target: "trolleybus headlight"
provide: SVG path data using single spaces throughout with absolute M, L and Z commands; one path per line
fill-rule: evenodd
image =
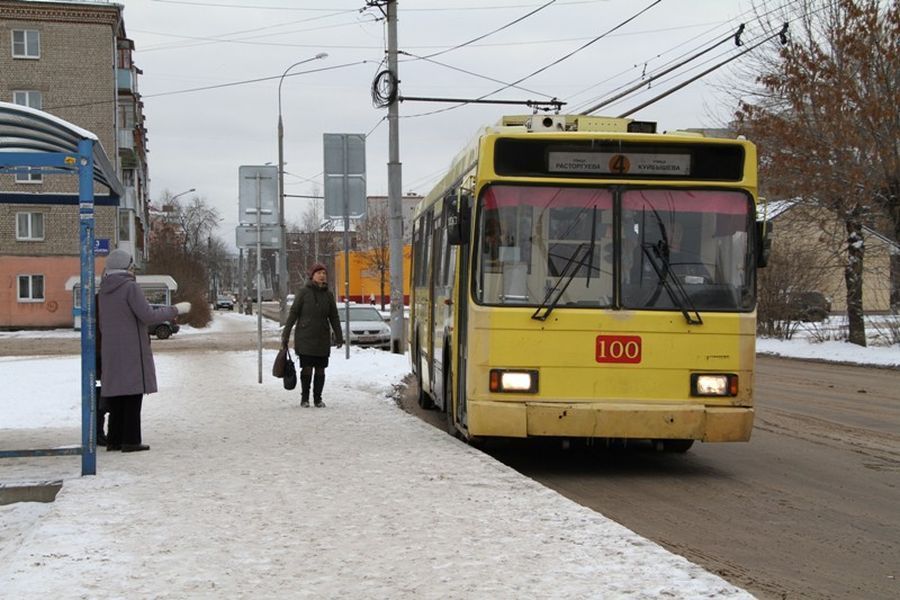
M 691 375 L 691 396 L 737 396 L 738 392 L 738 376 L 734 374 L 698 374 L 696 373 Z
M 516 370 L 492 369 L 490 372 L 490 392 L 517 392 L 536 393 L 538 389 L 538 370 Z

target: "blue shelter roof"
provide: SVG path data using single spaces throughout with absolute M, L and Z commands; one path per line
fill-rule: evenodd
M 95 134 L 46 112 L 15 104 L 0 102 L 0 154 L 5 153 L 57 153 L 77 155 L 79 141 L 86 140 L 93 140 L 94 180 L 109 189 L 111 196 L 121 197 L 124 193 L 124 189 L 118 178 L 115 167 L 111 164 L 99 140 Z M 77 167 L 73 164 L 72 171 L 76 171 Z

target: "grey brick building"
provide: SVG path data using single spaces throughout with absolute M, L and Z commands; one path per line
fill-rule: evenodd
M 130 251 L 139 265 L 145 260 L 149 201 L 146 134 L 138 85 L 139 70 L 132 63 L 133 42 L 126 37 L 122 4 L 98 0 L 56 2 L 20 0 L 0 0 L 0 101 L 26 105 L 47 112 L 96 134 L 126 189 L 122 199 L 111 198 L 105 188 L 95 184 L 95 235 L 99 245 L 98 272 L 103 268 L 102 250 L 119 247 Z M 0 175 L 0 328 L 70 326 L 73 322 L 73 294 L 65 283 L 79 273 L 77 179 L 66 174 L 22 173 Z

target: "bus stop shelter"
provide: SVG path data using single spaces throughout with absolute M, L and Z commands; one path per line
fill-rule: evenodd
M 136 283 L 140 286 L 150 304 L 172 304 L 172 294 L 178 290 L 178 285 L 172 276 L 156 274 L 152 275 L 135 275 Z M 72 276 L 65 283 L 64 290 L 73 292 L 73 325 L 76 330 L 81 329 L 81 306 L 80 302 L 81 294 L 81 276 Z M 101 277 L 95 277 L 95 286 L 99 285 Z
M 95 393 L 96 347 L 94 302 L 95 286 L 94 242 L 95 236 L 94 183 L 107 187 L 112 197 L 122 198 L 123 188 L 115 169 L 107 157 L 96 135 L 73 124 L 45 112 L 14 104 L 0 102 L 0 173 L 18 173 L 39 172 L 49 174 L 69 174 L 78 178 L 79 216 L 81 359 L 82 434 L 80 446 L 40 449 L 0 450 L 0 458 L 81 454 L 82 458 L 82 475 L 96 474 L 96 400 Z

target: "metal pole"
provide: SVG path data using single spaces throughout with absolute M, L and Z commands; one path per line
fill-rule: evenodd
M 93 193 L 93 140 L 81 140 L 79 144 L 79 230 L 81 262 L 80 280 L 81 325 L 82 425 L 82 475 L 96 475 L 96 387 L 95 383 L 96 371 L 96 342 L 94 304 L 95 276 L 94 244 L 95 232 L 94 198 Z
M 278 276 L 279 304 L 279 318 L 281 326 L 285 324 L 287 317 L 286 299 L 288 287 L 288 276 L 286 242 L 286 233 L 284 203 L 284 178 L 282 99 L 281 92 L 284 79 L 290 70 L 299 65 L 315 60 L 326 58 L 328 53 L 319 53 L 313 57 L 299 61 L 289 66 L 282 74 L 279 80 L 278 91 L 278 125 L 277 129 L 278 145 L 278 218 L 280 245 L 278 252 Z
M 343 238 L 344 248 L 344 285 L 345 291 L 344 295 L 345 301 L 345 356 L 348 360 L 350 356 L 350 318 L 349 314 L 350 290 L 349 277 L 350 273 L 349 260 L 350 262 L 349 231 L 349 178 L 347 175 L 349 171 L 349 140 L 347 135 L 342 136 L 343 150 L 343 172 L 342 183 L 344 226 Z
M 245 309 L 244 305 L 246 301 L 244 290 L 245 281 L 244 272 L 244 259 L 243 246 L 239 250 L 238 280 L 239 278 L 238 289 L 238 303 L 240 314 L 245 314 Z
M 256 204 L 257 226 L 256 261 L 257 309 L 258 341 L 258 383 L 262 384 L 262 305 L 261 282 L 262 267 L 261 254 L 261 177 L 258 172 L 256 176 L 257 188 L 257 199 Z
M 284 177 L 283 144 L 283 127 L 281 103 L 281 86 L 283 75 L 278 88 L 278 125 L 277 129 L 278 143 L 278 217 L 280 241 L 281 246 L 278 257 L 279 289 L 279 321 L 282 326 L 286 321 L 286 300 L 288 283 L 287 278 L 286 236 L 284 210 Z
M 404 306 L 403 271 L 402 171 L 399 156 L 399 102 L 395 99 L 388 107 L 389 141 L 388 186 L 390 254 L 391 312 L 390 322 L 391 326 L 392 353 L 404 353 L 406 348 L 405 333 L 403 325 Z M 388 41 L 388 69 L 393 75 L 394 81 L 399 81 L 397 53 L 398 49 L 397 30 L 397 0 L 388 0 L 387 7 Z
M 314 200 L 315 205 L 314 206 L 315 226 L 314 239 L 314 262 L 317 263 L 319 262 L 319 230 L 321 225 L 321 221 L 320 214 L 318 211 L 318 201 Z

